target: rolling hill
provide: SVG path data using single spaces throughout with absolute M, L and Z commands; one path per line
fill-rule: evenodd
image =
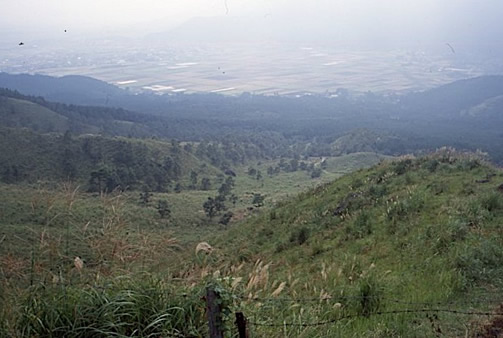
M 207 232 L 197 247 L 179 247 L 169 233 L 163 230 L 146 228 L 135 231 L 123 222 L 132 217 L 138 221 L 154 212 L 138 206 L 132 210 L 116 196 L 103 197 L 103 208 L 91 208 L 86 198 L 48 227 L 45 213 L 31 212 L 41 224 L 40 234 L 34 229 L 26 248 L 15 247 L 24 258 L 8 255 L 0 259 L 4 290 L 16 290 L 22 297 L 0 292 L 0 296 L 7 306 L 0 310 L 0 333 L 63 336 L 71 332 L 80 337 L 98 332 L 102 335 L 206 336 L 204 291 L 208 285 L 218 291 L 224 316 L 222 326 L 230 336 L 236 334 L 233 312 L 241 312 L 247 317 L 250 335 L 256 337 L 422 337 L 483 336 L 501 329 L 499 307 L 503 300 L 503 245 L 501 233 L 503 218 L 503 172 L 480 160 L 475 154 L 462 153 L 446 148 L 426 157 L 384 161 L 369 169 L 363 169 L 278 203 L 275 207 L 259 212 L 225 230 Z M 86 260 L 83 267 L 74 266 L 65 252 L 64 237 L 49 234 L 64 227 L 66 219 L 82 224 L 74 218 L 88 216 L 94 225 L 71 233 L 73 255 L 81 253 Z M 27 284 L 31 278 L 34 286 L 23 290 L 15 287 L 14 280 Z M 69 208 L 63 193 L 55 209 Z M 24 240 L 10 234 L 16 229 L 11 226 L 8 242 Z M 20 189 L 15 198 L 26 198 Z
M 425 313 L 432 308 L 485 311 L 496 309 L 503 300 L 501 289 L 503 285 L 503 245 L 501 233 L 503 218 L 503 172 L 479 161 L 474 155 L 460 154 L 448 148 L 427 157 L 382 163 L 370 169 L 364 169 L 307 192 L 229 230 L 228 234 L 208 239 L 213 249 L 207 260 L 190 267 L 186 273 L 197 280 L 200 273 L 219 276 L 222 281 L 229 280 L 233 294 L 243 295 L 236 305 L 257 324 L 251 328 L 256 336 L 276 336 L 281 323 L 297 323 L 283 327 L 285 336 L 325 337 L 330 336 L 435 336 L 435 330 L 440 329 L 443 336 L 457 336 L 476 332 L 478 318 L 468 316 L 468 325 L 464 327 L 459 315 L 448 313 L 437 314 L 433 328 Z M 386 316 L 376 314 L 390 312 L 400 312 Z M 324 322 L 328 325 L 301 325 Z M 336 320 L 349 316 L 349 320 Z

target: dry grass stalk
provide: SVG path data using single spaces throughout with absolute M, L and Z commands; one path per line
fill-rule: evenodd
M 249 275 L 249 281 L 246 288 L 249 290 L 261 287 L 265 290 L 269 279 L 269 268 L 271 264 L 270 262 L 264 266 L 262 261 L 260 259 L 255 263 L 255 267 Z
M 80 186 L 77 185 L 75 188 L 72 182 L 64 182 L 62 185 L 62 189 L 65 195 L 65 199 L 67 204 L 67 207 L 68 211 L 71 211 L 76 200 L 76 196 Z
M 234 279 L 233 280 L 231 284 L 231 287 L 233 290 L 236 289 L 236 288 L 243 279 L 242 277 L 238 277 Z
M 30 261 L 13 255 L 9 253 L 9 254 L 0 257 L 0 269 L 3 275 L 6 279 L 17 278 L 21 278 L 26 276 L 26 272 L 30 265 Z
M 280 294 L 284 289 L 286 285 L 286 282 L 282 282 L 271 295 L 273 297 L 278 297 Z
M 321 301 L 326 300 L 328 300 L 332 298 L 332 296 L 327 292 L 323 289 L 320 292 L 320 299 Z

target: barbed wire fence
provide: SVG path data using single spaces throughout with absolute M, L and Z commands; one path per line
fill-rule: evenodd
M 338 324 L 340 322 L 363 318 L 367 318 L 378 316 L 409 314 L 438 314 L 443 313 L 460 316 L 498 317 L 503 315 L 503 308 L 497 311 L 488 311 L 473 309 L 461 309 L 459 306 L 455 307 L 459 302 L 418 302 L 402 300 L 380 296 L 328 296 L 313 298 L 274 298 L 248 297 L 241 295 L 234 295 L 235 298 L 246 302 L 275 303 L 289 303 L 302 304 L 331 302 L 334 303 L 352 300 L 362 300 L 367 301 L 373 298 L 377 298 L 381 301 L 401 305 L 405 308 L 396 308 L 388 310 L 374 310 L 367 313 L 345 314 L 341 311 L 341 315 L 336 316 L 331 319 L 310 322 L 276 321 L 272 318 L 261 319 L 255 316 L 247 318 L 242 311 L 235 312 L 235 324 L 240 338 L 250 338 L 249 327 L 255 327 L 278 328 L 300 328 L 319 327 Z M 210 338 L 223 337 L 223 331 L 217 331 L 213 336 L 210 330 Z M 208 314 L 208 318 L 214 317 L 219 318 L 220 314 Z M 475 300 L 486 301 L 488 300 L 483 298 L 476 299 L 470 298 L 471 301 Z M 208 324 L 213 328 L 216 324 Z

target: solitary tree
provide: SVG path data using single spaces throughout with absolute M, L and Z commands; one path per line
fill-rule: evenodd
M 229 199 L 233 205 L 234 206 L 235 206 L 238 200 L 238 197 L 234 194 L 232 194 L 229 198 Z
M 203 204 L 203 208 L 205 212 L 206 215 L 211 219 L 215 216 L 216 216 L 218 212 L 217 209 L 217 205 L 215 199 L 208 197 L 207 201 Z
M 174 189 L 175 193 L 180 193 L 182 191 L 182 187 L 180 183 L 178 183 L 176 184 Z
M 311 173 L 311 178 L 317 178 L 321 176 L 322 172 L 321 168 L 317 167 L 313 169 Z
M 257 180 L 261 180 L 263 176 L 262 175 L 261 171 L 259 170 L 257 170 L 256 179 Z
M 271 166 L 270 165 L 267 169 L 267 175 L 272 176 L 273 176 L 274 172 L 274 168 Z
M 209 178 L 205 177 L 201 180 L 201 190 L 207 191 L 208 190 L 211 188 L 211 182 Z
M 251 176 L 255 176 L 257 172 L 257 170 L 255 168 L 251 167 L 249 167 L 248 170 L 248 175 Z
M 147 188 L 144 188 L 144 190 L 141 194 L 140 192 L 140 201 L 143 206 L 147 206 L 150 202 L 151 201 L 152 193 L 149 192 Z
M 169 218 L 171 214 L 171 211 L 169 207 L 168 201 L 164 199 L 158 201 L 157 209 L 161 218 Z
M 227 212 L 221 216 L 219 223 L 223 225 L 227 225 L 229 223 L 233 216 L 233 214 L 230 210 L 229 212 Z
M 254 204 L 256 208 L 263 206 L 264 204 L 264 202 L 265 196 L 264 196 L 259 193 L 254 193 L 253 200 L 252 199 L 252 204 Z
M 197 184 L 198 180 L 198 173 L 192 170 L 190 174 L 191 188 L 192 189 L 196 189 Z

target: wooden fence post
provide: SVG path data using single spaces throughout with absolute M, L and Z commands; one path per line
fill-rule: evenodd
M 219 303 L 219 296 L 212 287 L 208 287 L 206 291 L 206 308 L 209 330 L 209 338 L 223 338 L 223 324 L 221 312 L 221 306 Z
M 236 324 L 238 329 L 239 337 L 240 338 L 249 338 L 249 334 L 246 326 L 247 322 L 246 318 L 242 312 L 237 312 L 236 315 Z

